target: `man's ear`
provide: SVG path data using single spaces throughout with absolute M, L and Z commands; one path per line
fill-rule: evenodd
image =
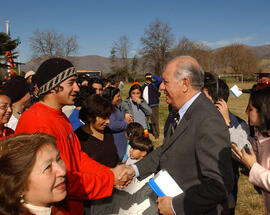
M 186 93 L 191 86 L 191 83 L 189 78 L 187 77 L 186 77 L 182 79 L 183 87 L 183 92 L 185 92 Z

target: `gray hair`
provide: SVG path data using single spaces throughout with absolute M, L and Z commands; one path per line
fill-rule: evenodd
M 190 79 L 191 85 L 195 90 L 200 90 L 203 88 L 204 84 L 204 72 L 200 65 L 199 64 L 197 65 L 194 63 L 187 61 L 181 61 L 176 65 L 176 69 L 174 73 L 174 75 L 177 81 L 178 81 L 186 77 L 187 77 Z M 187 58 L 193 59 L 196 61 L 195 59 L 189 56 L 181 56 L 176 58 L 173 60 L 177 60 Z

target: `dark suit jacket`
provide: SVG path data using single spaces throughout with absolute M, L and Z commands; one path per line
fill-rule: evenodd
M 176 214 L 188 214 L 192 215 L 203 214 L 221 214 L 222 209 L 221 204 L 226 205 L 227 197 L 233 186 L 233 176 L 230 143 L 230 139 L 228 129 L 222 116 L 213 104 L 201 93 L 187 110 L 172 136 L 167 136 L 162 146 L 158 148 L 136 164 L 139 170 L 140 178 L 144 178 L 151 173 L 159 171 L 159 169 L 166 169 L 184 191 L 184 193 L 174 197 L 172 203 Z

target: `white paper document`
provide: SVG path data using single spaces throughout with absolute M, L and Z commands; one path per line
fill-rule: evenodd
M 179 186 L 171 176 L 166 170 L 161 170 L 154 176 L 155 177 L 148 182 L 149 185 L 154 191 L 158 196 L 167 196 L 174 197 L 184 192 L 182 190 Z
M 237 85 L 235 85 L 231 88 L 230 89 L 231 93 L 237 98 L 242 94 L 242 92 Z

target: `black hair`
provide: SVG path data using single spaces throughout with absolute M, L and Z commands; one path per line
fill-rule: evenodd
M 128 137 L 131 139 L 138 136 L 144 136 L 144 130 L 143 126 L 139 123 L 135 122 L 132 122 L 128 124 L 126 128 L 126 132 Z
M 257 127 L 260 133 L 265 137 L 269 137 L 270 135 L 270 92 L 270 88 L 264 88 L 266 89 L 254 90 L 252 91 L 250 97 L 250 99 L 252 104 L 257 110 L 259 114 L 259 117 L 260 125 Z
M 205 72 L 204 83 L 204 88 L 208 90 L 208 94 L 210 95 L 214 102 L 215 103 L 217 102 L 219 98 L 221 98 L 226 102 L 228 101 L 229 93 L 229 88 L 225 81 L 216 77 L 212 74 L 207 72 Z
M 112 85 L 113 85 L 118 82 L 120 82 L 120 79 L 118 75 L 114 74 L 112 75 L 111 75 L 107 78 L 108 80 L 111 84 Z
M 153 151 L 153 146 L 152 142 L 149 138 L 142 136 L 137 136 L 139 137 L 135 137 L 129 142 L 130 146 L 134 149 L 137 149 L 141 151 L 146 151 L 148 155 L 151 151 Z
M 100 84 L 102 87 L 103 85 L 102 81 L 98 78 L 91 78 L 88 83 L 88 86 L 92 87 L 92 84 L 97 83 L 95 84 Z
M 81 91 L 77 92 L 76 97 L 74 101 L 74 105 L 77 107 L 83 106 L 82 105 L 83 101 L 87 99 L 86 98 L 95 93 L 95 89 L 92 88 L 87 86 L 80 86 L 80 90 Z
M 112 87 L 108 87 L 104 89 L 102 93 L 102 96 L 107 99 L 111 102 L 112 102 L 115 95 L 120 92 L 120 89 L 118 88 Z
M 79 113 L 79 118 L 85 123 L 95 122 L 96 118 L 96 117 L 100 117 L 104 119 L 109 118 L 112 113 L 114 112 L 114 108 L 110 101 L 100 95 L 97 95 L 96 94 L 89 96 L 82 104 L 82 108 Z
M 129 97 L 128 98 L 132 97 L 131 96 L 131 92 L 134 90 L 138 89 L 141 93 L 141 99 L 142 97 L 142 90 L 140 85 L 136 84 L 132 86 L 131 85 L 129 92 Z
M 76 81 L 79 86 L 83 81 L 88 81 L 88 77 L 83 75 L 79 75 L 81 76 L 78 76 L 77 81 Z
M 54 92 L 58 93 L 62 91 L 63 91 L 64 88 L 61 86 L 59 85 L 62 83 L 59 84 L 47 92 L 42 94 L 38 96 L 39 101 L 43 101 L 45 97 L 45 96 L 49 95 L 52 91 L 56 91 Z
M 109 83 L 110 83 L 108 79 L 104 78 L 101 79 L 102 83 L 103 87 L 104 87 Z

